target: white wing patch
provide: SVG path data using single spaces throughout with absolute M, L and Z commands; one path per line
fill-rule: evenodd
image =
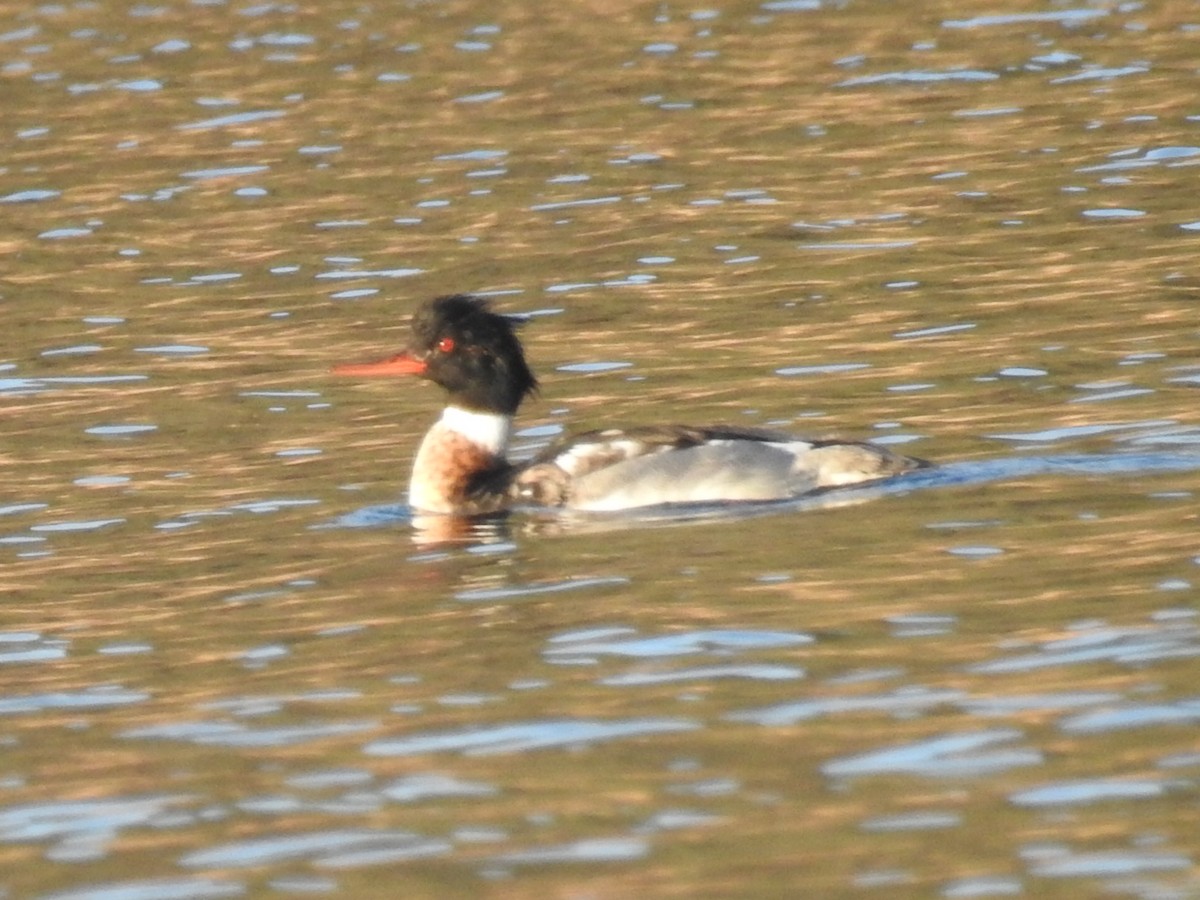
M 648 448 L 644 442 L 626 438 L 575 444 L 553 459 L 553 463 L 573 478 L 585 476 L 597 468 L 610 467 L 632 459 L 644 456 L 651 456 L 673 448 L 666 446 Z

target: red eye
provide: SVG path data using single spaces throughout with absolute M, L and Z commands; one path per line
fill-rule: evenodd
M 441 338 L 436 345 L 436 350 L 442 353 L 449 353 L 453 351 L 455 347 L 455 342 L 453 338 L 447 336 Z

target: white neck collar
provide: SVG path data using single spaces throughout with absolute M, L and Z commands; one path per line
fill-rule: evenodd
M 511 416 L 495 413 L 472 411 L 449 405 L 443 411 L 440 421 L 443 426 L 461 435 L 498 456 L 503 455 L 506 449 L 511 431 Z

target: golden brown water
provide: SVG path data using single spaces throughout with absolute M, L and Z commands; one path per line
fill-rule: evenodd
M 1197 583 L 1197 171 L 1200 125 L 1194 78 L 1200 7 L 1168 1 L 1124 6 L 757 3 L 101 4 L 0 5 L 0 305 L 8 325 L 0 367 L 5 429 L 0 454 L 0 898 L 162 900 L 232 897 L 1193 897 L 1199 894 Z M 521 452 L 562 431 L 669 419 L 757 424 L 888 441 L 943 466 L 891 487 L 770 510 L 582 523 L 519 515 L 488 533 L 441 545 L 414 531 L 400 496 L 413 451 L 441 398 L 428 384 L 335 382 L 330 366 L 397 348 L 413 305 L 432 293 L 488 292 L 503 310 L 537 314 L 524 336 L 544 390 L 522 413 Z

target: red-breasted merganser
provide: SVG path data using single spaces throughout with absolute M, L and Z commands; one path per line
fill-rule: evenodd
M 868 443 L 804 440 L 783 432 L 735 426 L 656 426 L 592 431 L 555 444 L 528 462 L 510 463 L 505 456 L 513 418 L 524 398 L 538 388 L 515 330 L 520 321 L 493 311 L 485 300 L 467 295 L 450 295 L 427 301 L 413 315 L 409 350 L 378 362 L 338 365 L 333 371 L 345 375 L 419 375 L 445 388 L 450 399 L 441 417 L 427 432 L 417 453 L 409 486 L 409 504 L 417 512 L 473 516 L 521 506 L 565 507 L 588 511 L 611 511 L 666 504 L 783 500 L 829 488 L 879 480 L 930 465 Z

